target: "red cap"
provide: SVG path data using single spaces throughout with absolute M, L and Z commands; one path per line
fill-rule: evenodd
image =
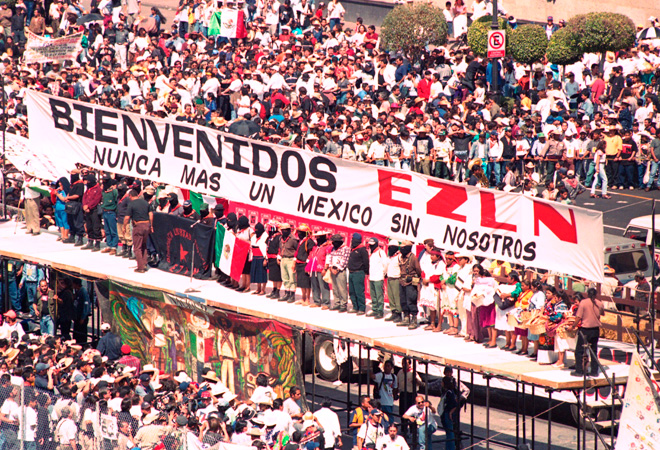
M 4 316 L 8 318 L 15 319 L 17 318 L 16 312 L 13 310 L 8 310 L 5 314 L 4 312 Z
M 121 353 L 125 355 L 127 355 L 131 353 L 131 348 L 129 345 L 123 344 L 121 348 Z

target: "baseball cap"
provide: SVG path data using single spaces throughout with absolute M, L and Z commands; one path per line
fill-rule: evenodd
M 129 345 L 123 344 L 121 348 L 121 353 L 125 355 L 130 354 L 131 352 L 131 348 Z
M 370 411 L 371 416 L 372 415 L 381 415 L 382 413 L 381 411 L 375 408 Z
M 183 206 L 185 207 L 192 206 L 192 204 L 190 200 L 187 200 L 183 202 Z
M 8 318 L 15 319 L 17 318 L 17 315 L 15 311 L 13 310 L 8 310 L 7 312 L 3 314 L 4 316 Z

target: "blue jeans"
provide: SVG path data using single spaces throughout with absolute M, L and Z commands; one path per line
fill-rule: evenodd
M 501 180 L 501 172 L 502 162 L 492 161 L 489 165 L 495 181 L 495 185 L 499 184 Z
M 17 285 L 16 281 L 17 280 L 13 279 L 9 281 L 8 288 L 8 295 L 12 305 L 12 308 L 17 312 L 21 312 L 22 308 Z M 4 291 L 4 287 L 2 282 L 0 282 L 0 298 L 2 298 Z
M 591 188 L 591 195 L 595 195 L 597 185 L 599 178 L 602 182 L 601 187 L 601 193 L 603 196 L 607 195 L 607 190 L 608 180 L 604 166 L 601 164 L 599 169 L 596 174 Z
M 26 11 L 26 26 L 30 26 L 29 25 L 33 16 L 36 4 L 36 1 L 32 0 L 27 0 L 25 1 Z
M 42 335 L 47 335 L 54 336 L 55 334 L 55 325 L 53 320 L 51 316 L 43 316 L 40 320 L 40 330 Z
M 422 424 L 418 429 L 418 446 L 419 450 L 431 450 L 432 446 L 432 436 L 437 429 L 436 423 L 430 423 L 426 424 Z M 428 446 L 426 445 L 428 439 Z
M 641 163 L 637 165 L 638 177 L 638 187 L 639 189 L 643 189 L 645 187 L 643 181 L 644 176 L 646 172 L 647 163 Z
M 633 187 L 634 171 L 635 168 L 633 164 L 623 165 L 625 164 L 621 163 L 618 170 L 618 186 L 624 188 Z
M 116 217 L 116 213 L 113 211 L 103 211 L 103 217 L 104 229 L 106 237 L 106 244 L 111 248 L 116 248 L 118 244 L 117 222 Z
M 660 166 L 660 162 L 652 161 L 651 163 L 649 180 L 646 187 L 651 188 L 654 180 L 658 174 L 658 170 Z M 658 180 L 657 186 L 660 188 L 660 177 Z
M 391 405 L 381 405 L 381 409 L 384 414 L 385 412 L 385 414 L 389 420 L 389 422 L 384 416 L 382 419 L 381 423 L 384 429 L 387 430 L 389 426 L 389 424 L 394 423 L 393 412 L 393 406 Z
M 456 445 L 454 431 L 453 421 L 451 419 L 450 414 L 447 412 L 442 414 L 441 419 L 442 426 L 445 431 L 446 435 L 446 439 L 445 448 L 447 450 L 456 450 Z
M 37 283 L 36 281 L 27 281 L 23 283 L 23 288 L 25 291 L 26 298 L 27 300 L 27 304 L 30 306 L 38 300 L 36 299 Z M 29 313 L 32 314 L 32 311 L 30 307 Z

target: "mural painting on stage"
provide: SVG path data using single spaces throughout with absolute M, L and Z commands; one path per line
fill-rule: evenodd
M 296 336 L 291 328 L 276 321 L 260 319 L 221 311 L 189 298 L 172 295 L 158 291 L 137 288 L 110 282 L 108 299 L 114 320 L 113 328 L 132 349 L 132 353 L 145 363 L 150 362 L 166 373 L 172 374 L 182 370 L 189 374 L 193 380 L 198 380 L 204 367 L 212 367 L 220 380 L 241 399 L 249 398 L 256 386 L 255 381 L 257 375 L 261 373 L 268 375 L 269 383 L 281 398 L 287 398 L 289 387 L 301 385 L 302 378 L 296 356 Z

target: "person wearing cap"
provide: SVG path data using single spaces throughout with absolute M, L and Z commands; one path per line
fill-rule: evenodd
M 103 178 L 103 188 L 101 204 L 104 233 L 107 247 L 100 252 L 107 253 L 111 255 L 115 255 L 117 250 L 118 242 L 117 215 L 116 213 L 118 204 L 118 192 L 116 188 L 116 181 L 107 174 Z
M 131 355 L 132 348 L 127 344 L 123 344 L 120 349 L 122 356 L 117 360 L 117 364 L 120 364 L 125 366 L 130 367 L 135 369 L 135 373 L 141 373 L 141 363 L 140 359 L 135 356 Z
M 376 444 L 385 436 L 385 430 L 382 421 L 383 413 L 378 409 L 374 408 L 370 410 L 368 420 L 363 423 L 359 429 L 357 435 L 357 448 L 360 449 L 376 448 Z
M 182 205 L 182 212 L 181 217 L 186 218 L 193 221 L 198 221 L 200 220 L 200 216 L 198 212 L 193 209 L 192 202 L 189 200 L 185 200 Z
M 283 223 L 280 227 L 281 234 L 279 252 L 277 257 L 281 272 L 283 284 L 284 296 L 278 300 L 292 303 L 295 302 L 296 280 L 295 257 L 299 242 L 297 235 L 293 235 L 291 225 L 287 223 Z
M 348 282 L 349 284 L 349 294 L 353 307 L 350 313 L 354 313 L 358 315 L 363 315 L 366 313 L 364 276 L 369 273 L 369 254 L 366 248 L 362 242 L 362 235 L 356 232 L 352 234 L 350 254 L 348 259 L 347 268 L 349 272 Z
M 348 289 L 347 288 L 348 283 L 347 279 L 346 270 L 350 256 L 351 250 L 348 246 L 344 245 L 344 237 L 339 234 L 334 234 L 331 238 L 332 249 L 330 250 L 326 259 L 325 271 L 330 271 L 332 288 L 334 301 L 334 305 L 331 308 L 332 311 L 347 312 Z
M 278 222 L 271 221 L 267 226 L 268 237 L 266 243 L 266 254 L 268 273 L 268 279 L 273 285 L 271 292 L 267 297 L 272 299 L 279 300 L 280 296 L 280 288 L 282 284 L 281 268 L 279 263 L 278 256 L 281 244 L 281 234 Z
M 131 258 L 133 241 L 132 234 L 132 223 L 126 224 L 123 222 L 131 200 L 128 192 L 129 190 L 126 182 L 122 181 L 116 185 L 118 196 L 118 203 L 116 212 L 118 243 L 116 254 L 117 257 Z
M 4 320 L 3 325 L 0 325 L 0 339 L 7 339 L 8 341 L 12 341 L 12 334 L 15 333 L 17 334 L 17 340 L 20 342 L 25 334 L 25 332 L 21 324 L 18 320 L 17 314 L 15 310 L 9 310 L 3 314 Z
M 634 179 L 636 166 L 635 158 L 638 153 L 638 146 L 632 136 L 632 130 L 628 129 L 623 129 L 622 144 L 621 148 L 614 159 L 619 161 L 618 173 L 617 175 L 616 182 L 612 184 L 612 189 L 625 189 L 634 190 Z
M 107 356 L 109 361 L 113 362 L 122 357 L 122 342 L 120 337 L 112 331 L 109 323 L 103 323 L 101 326 L 102 335 L 96 347 L 102 356 Z
M 432 155 L 432 160 L 434 163 L 433 175 L 443 179 L 451 179 L 451 174 L 450 165 L 453 158 L 453 152 L 454 146 L 452 140 L 447 139 L 447 131 L 443 129 L 437 133 L 438 137 L 433 146 Z
M 541 155 L 545 161 L 546 181 L 555 179 L 554 178 L 557 162 L 561 160 L 564 156 L 566 151 L 565 144 L 561 136 L 561 129 L 556 129 L 556 128 L 550 131 L 550 137 L 541 150 Z
M 418 297 L 418 288 L 422 273 L 420 265 L 416 255 L 412 252 L 413 246 L 412 241 L 406 240 L 401 243 L 399 259 L 398 257 L 400 272 L 400 297 L 403 319 L 397 326 L 407 326 L 411 329 L 417 329 L 417 319 L 418 309 L 417 305 Z

